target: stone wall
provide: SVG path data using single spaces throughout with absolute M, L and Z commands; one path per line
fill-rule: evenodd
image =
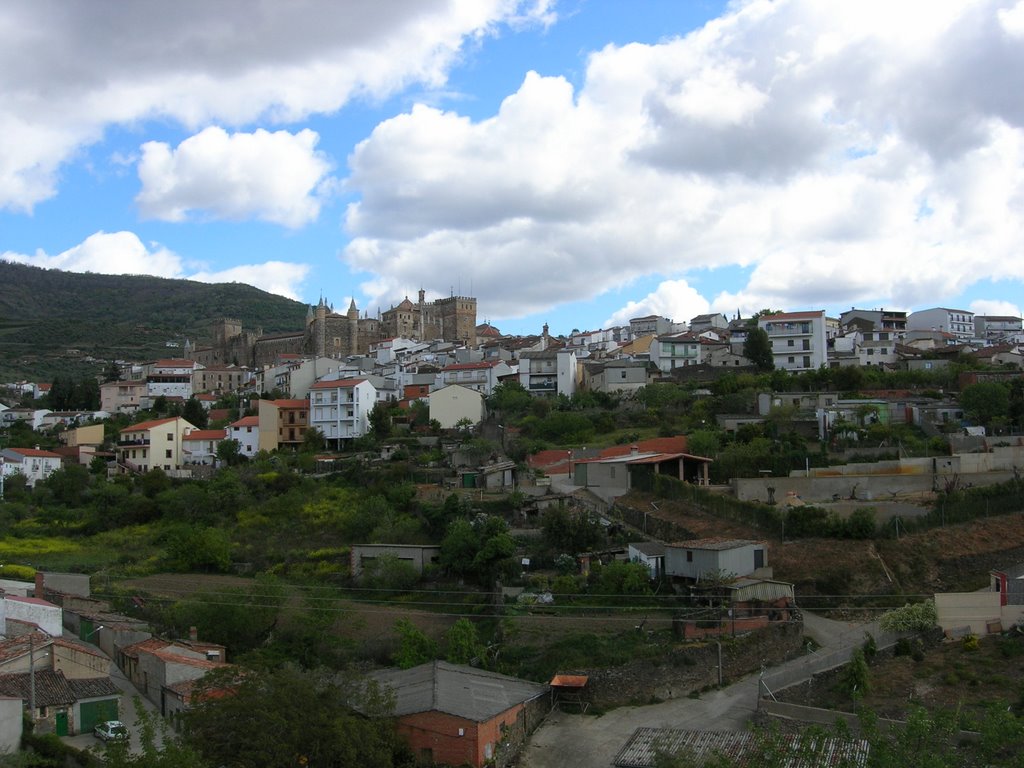
M 707 687 L 718 685 L 718 641 L 708 641 L 674 649 L 669 655 L 651 659 L 639 659 L 617 668 L 592 670 L 565 670 L 565 674 L 586 674 L 589 678 L 587 695 L 594 706 L 606 707 L 645 703 L 683 697 Z M 775 623 L 766 628 L 732 639 L 721 639 L 723 676 L 726 681 L 735 680 L 746 674 L 758 671 L 765 664 L 774 664 L 796 655 L 802 648 L 803 621 Z

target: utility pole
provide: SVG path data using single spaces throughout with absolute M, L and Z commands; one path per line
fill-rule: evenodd
M 30 715 L 32 722 L 35 722 L 36 711 L 35 700 L 35 685 L 34 662 L 34 637 L 30 632 L 29 639 L 30 671 L 30 701 L 29 703 Z

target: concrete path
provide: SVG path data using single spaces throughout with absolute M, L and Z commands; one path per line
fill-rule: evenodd
M 756 709 L 758 697 L 758 674 L 753 674 L 725 688 L 704 694 L 698 699 L 683 698 L 646 706 L 618 708 L 600 716 L 583 715 L 553 711 L 529 740 L 523 750 L 519 764 L 523 768 L 611 768 L 615 757 L 638 727 L 744 731 Z M 821 652 L 835 652 L 862 644 L 866 630 L 878 637 L 877 623 L 857 624 L 836 621 L 804 613 L 805 632 L 822 646 L 821 650 L 767 670 L 769 675 L 785 672 L 798 676 L 804 670 L 811 675 Z

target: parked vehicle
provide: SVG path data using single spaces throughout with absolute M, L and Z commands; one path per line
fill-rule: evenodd
M 94 729 L 94 736 L 105 742 L 110 741 L 120 742 L 129 740 L 129 733 L 127 728 L 121 721 L 113 720 L 103 722 L 96 725 Z

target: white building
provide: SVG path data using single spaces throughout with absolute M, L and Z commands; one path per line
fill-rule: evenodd
M 230 439 L 236 440 L 239 444 L 239 454 L 252 458 L 259 450 L 259 416 L 247 416 L 228 425 L 227 432 Z
M 429 419 L 438 421 L 443 429 L 453 429 L 462 419 L 468 419 L 471 424 L 475 426 L 483 420 L 484 412 L 484 397 L 481 392 L 456 384 L 452 384 L 433 391 L 428 395 L 429 413 Z
M 193 395 L 193 374 L 200 366 L 195 361 L 184 359 L 161 359 L 149 365 L 146 378 L 148 397 L 152 399 L 160 397 L 180 397 L 185 401 Z
M 377 390 L 367 379 L 358 378 L 316 382 L 311 386 L 309 394 L 309 427 L 318 429 L 328 443 L 340 448 L 342 441 L 360 437 L 366 434 L 370 429 L 369 415 L 377 401 Z
M 569 398 L 575 393 L 577 381 L 577 359 L 574 351 L 566 349 L 556 350 L 534 351 L 521 354 L 519 360 L 519 382 L 531 395 L 564 395 Z
M 703 362 L 703 353 L 702 340 L 698 334 L 690 331 L 678 334 L 659 335 L 651 344 L 649 353 L 651 361 L 655 363 L 662 372 L 669 372 L 676 368 L 697 365 Z
M 945 308 L 931 308 L 910 313 L 907 318 L 907 331 L 941 331 L 953 334 L 959 341 L 968 342 L 975 337 L 974 313 L 966 310 Z
M 456 384 L 479 392 L 485 396 L 490 396 L 498 385 L 503 377 L 512 375 L 513 371 L 508 364 L 500 360 L 490 360 L 486 361 L 459 363 L 446 366 L 436 375 L 435 388 L 439 389 Z
M 217 450 L 221 442 L 226 436 L 226 431 L 223 429 L 195 430 L 185 435 L 182 439 L 183 463 L 209 466 L 216 466 L 218 462 Z
M 34 625 L 52 637 L 60 637 L 63 631 L 62 624 L 62 609 L 58 606 L 40 598 L 5 595 L 0 602 L 0 629 L 6 635 L 20 634 L 7 629 L 7 620 L 12 620 Z
M 826 364 L 827 360 L 827 342 L 824 310 L 818 310 L 761 315 L 758 319 L 758 327 L 766 332 L 769 338 L 774 359 L 775 368 L 791 371 L 801 371 L 814 370 Z
M 0 473 L 6 478 L 19 473 L 25 477 L 30 487 L 34 487 L 37 482 L 44 479 L 61 467 L 61 456 L 55 453 L 38 449 L 20 448 L 8 448 L 0 451 Z

